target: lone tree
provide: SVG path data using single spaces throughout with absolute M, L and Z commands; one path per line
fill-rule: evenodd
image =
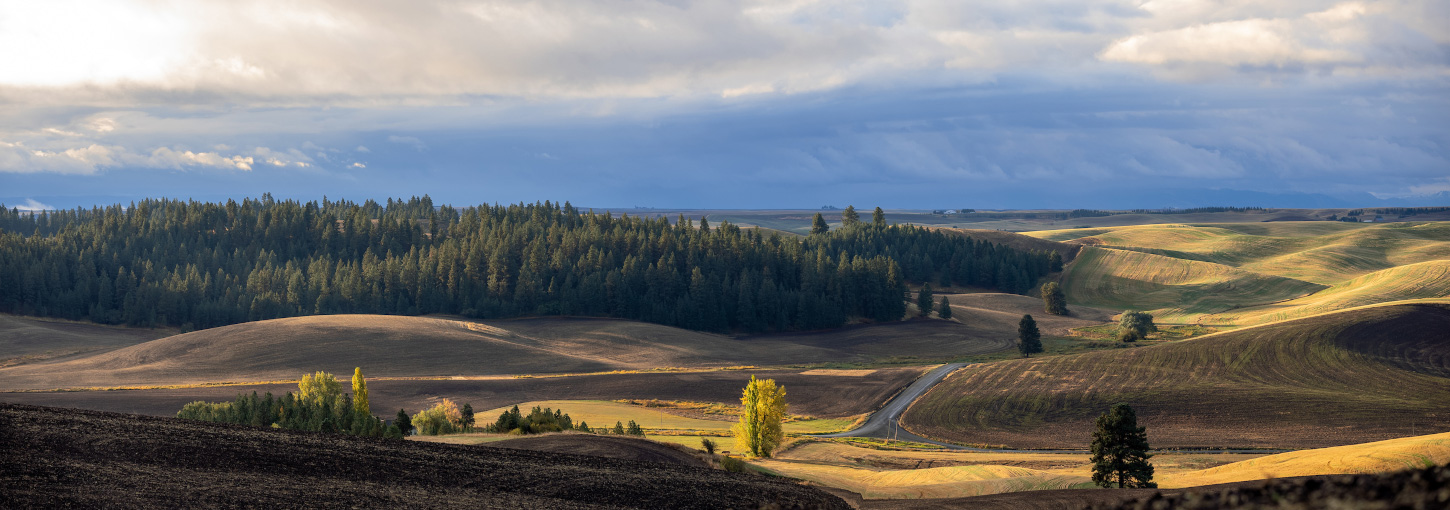
M 366 416 L 371 414 L 367 387 L 363 376 L 359 367 L 355 367 L 355 372 L 352 378 L 352 382 L 353 398 L 352 403 L 356 414 Z
M 1135 412 L 1128 404 L 1118 403 L 1098 418 L 1091 446 L 1093 469 L 1092 481 L 1102 487 L 1111 487 L 1115 482 L 1118 488 L 1157 488 L 1153 479 L 1154 467 L 1147 461 L 1151 457 L 1144 427 L 1138 427 Z
M 460 421 L 464 432 L 472 432 L 475 422 L 475 413 L 470 403 L 465 403 L 460 413 L 461 420 Z
M 943 295 L 937 309 L 938 317 L 942 319 L 951 319 L 952 315 L 952 311 L 947 296 Z
M 1018 343 L 1019 351 L 1026 357 L 1030 357 L 1030 354 L 1043 352 L 1043 348 L 1040 340 L 1041 335 L 1035 321 L 1031 315 L 1024 315 L 1019 323 L 1018 332 Z
M 934 302 L 933 297 L 933 293 L 929 283 L 925 283 L 918 293 L 917 300 L 918 312 L 919 316 L 924 317 L 928 316 L 932 311 Z
M 852 205 L 849 205 L 841 214 L 843 225 L 843 227 L 849 227 L 857 225 L 860 223 L 859 215 Z
M 1153 321 L 1153 316 L 1145 312 L 1132 311 L 1130 310 L 1125 312 L 1121 315 L 1118 330 L 1118 340 L 1125 342 L 1132 342 L 1146 338 L 1149 333 L 1159 331 Z
M 778 386 L 773 379 L 757 380 L 754 375 L 744 389 L 741 400 L 742 405 L 739 422 L 732 427 L 737 450 L 744 451 L 755 457 L 769 457 L 784 438 L 781 425 L 787 411 L 787 405 L 785 401 L 786 392 L 782 386 Z
M 878 227 L 886 227 L 886 221 L 884 211 L 879 207 L 875 207 L 872 217 L 872 222 L 873 226 Z
M 829 232 L 829 227 L 823 217 L 820 213 L 816 213 L 812 221 L 812 225 L 811 234 L 823 234 Z
M 1066 305 L 1065 296 L 1057 282 L 1049 282 L 1044 284 L 1041 290 L 1041 294 L 1044 304 L 1046 313 L 1054 315 L 1068 315 L 1068 311 Z

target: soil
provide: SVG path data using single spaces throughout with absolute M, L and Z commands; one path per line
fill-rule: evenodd
M 573 454 L 699 467 L 711 467 L 709 463 L 683 446 L 674 445 L 636 438 L 587 434 L 551 434 L 539 436 L 483 443 L 482 446 L 546 452 Z
M 268 429 L 91 411 L 0 404 L 0 506 L 11 508 L 42 507 L 180 508 L 184 507 L 341 508 L 395 506 L 418 507 L 547 508 L 849 508 L 842 500 L 818 490 L 780 479 L 679 465 L 547 452 L 441 444 Z

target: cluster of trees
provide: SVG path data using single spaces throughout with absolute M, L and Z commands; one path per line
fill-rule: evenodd
M 247 321 L 313 314 L 362 313 L 405 314 L 445 313 L 487 318 L 527 315 L 583 315 L 620 317 L 707 331 L 756 332 L 836 327 L 855 317 L 884 321 L 902 318 L 908 281 L 984 287 L 1024 294 L 1052 267 L 1051 254 L 1021 250 L 911 226 L 887 226 L 879 209 L 869 224 L 855 217 L 854 207 L 843 212 L 844 227 L 794 239 L 724 224 L 600 214 L 553 202 L 464 208 L 436 207 L 428 197 L 377 203 L 275 201 L 266 194 L 262 199 L 217 203 L 152 200 L 121 206 L 30 214 L 9 209 L 0 221 L 0 311 L 107 323 L 199 329 Z
M 415 428 L 418 435 L 437 435 L 472 432 L 475 418 L 471 404 L 466 403 L 461 407 L 449 399 L 443 399 L 432 407 L 418 412 L 411 417 L 411 425 Z
M 1450 212 L 1450 207 L 1414 207 L 1410 208 L 1398 207 L 1393 208 L 1382 208 L 1374 209 L 1375 214 L 1390 215 L 1396 215 L 1400 218 L 1422 214 L 1428 214 L 1444 212 Z
M 576 425 L 570 416 L 561 409 L 557 410 L 535 406 L 528 415 L 523 415 L 516 404 L 511 410 L 501 413 L 495 423 L 485 426 L 485 431 L 495 433 L 532 434 L 573 430 L 592 433 L 594 431 L 582 420 Z
M 365 381 L 359 369 L 354 374 L 353 393 L 341 392 L 339 383 L 332 375 L 322 372 L 306 375 L 300 383 L 298 393 L 289 392 L 277 399 L 269 392 L 260 397 L 255 391 L 251 395 L 240 394 L 231 402 L 212 402 L 197 401 L 186 404 L 177 414 L 177 418 L 317 432 L 339 433 L 375 437 L 402 437 L 409 432 L 407 415 L 400 410 L 400 419 L 390 426 L 370 413 Z
M 1146 312 L 1128 310 L 1121 314 L 1118 326 L 1117 339 L 1122 342 L 1134 342 L 1145 339 L 1148 334 L 1158 331 L 1152 315 Z
M 1212 207 L 1204 207 L 1180 209 L 1173 208 L 1161 209 L 1136 209 L 1131 212 L 1141 214 L 1182 214 L 1205 213 L 1232 212 L 1260 212 L 1269 210 L 1262 207 L 1231 207 L 1216 206 Z
M 736 449 L 755 457 L 770 457 L 784 438 L 782 424 L 788 410 L 788 405 L 785 401 L 785 387 L 777 385 L 773 379 L 758 380 L 753 374 L 742 395 L 739 420 L 732 428 Z

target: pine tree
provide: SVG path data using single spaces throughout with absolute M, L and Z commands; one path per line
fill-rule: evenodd
M 1061 254 L 1055 251 L 1049 256 L 1049 272 L 1059 272 L 1063 270 L 1064 262 Z
M 371 416 L 368 392 L 365 380 L 360 370 L 360 367 L 355 367 L 355 372 L 352 379 L 353 401 L 353 406 L 356 413 L 361 416 Z
M 1064 293 L 1057 282 L 1049 282 L 1044 284 L 1041 290 L 1041 296 L 1043 300 L 1046 313 L 1053 315 L 1068 315 Z
M 1040 340 L 1040 332 L 1035 321 L 1030 314 L 1023 316 L 1019 323 L 1018 332 L 1018 343 L 1019 351 L 1026 357 L 1030 357 L 1030 354 L 1043 352 L 1043 348 Z
M 626 434 L 630 435 L 643 436 L 645 435 L 643 430 L 641 426 L 637 424 L 634 420 L 630 420 L 627 426 Z
M 475 421 L 474 411 L 470 403 L 465 403 L 461 411 L 461 424 L 464 432 L 472 432 Z
M 622 422 L 618 421 L 617 420 L 616 424 L 611 431 L 612 434 L 618 434 L 620 435 L 625 434 L 625 428 Z
M 1138 427 L 1135 412 L 1129 405 L 1121 403 L 1115 405 L 1107 412 L 1097 418 L 1091 446 L 1093 469 L 1092 481 L 1101 487 L 1111 487 L 1115 482 L 1118 488 L 1157 488 L 1153 481 L 1154 467 L 1148 461 L 1151 456 L 1144 426 Z
M 922 317 L 928 316 L 932 311 L 934 302 L 930 283 L 925 283 L 922 287 L 917 296 L 918 315 Z
M 594 433 L 593 429 L 588 426 L 587 422 L 582 420 L 575 426 L 575 430 L 582 432 L 589 433 Z
M 952 310 L 949 302 L 947 296 L 943 295 L 941 299 L 940 303 L 937 309 L 938 316 L 942 319 L 952 319 Z
M 842 219 L 843 227 L 849 227 L 857 225 L 861 222 L 859 216 L 853 205 L 849 205 L 842 213 Z
M 813 216 L 811 234 L 824 234 L 829 231 L 829 227 L 821 213 L 817 213 Z
M 873 226 L 878 227 L 886 227 L 886 221 L 884 211 L 880 207 L 876 207 L 873 212 L 872 221 Z
M 785 401 L 786 392 L 783 386 L 778 386 L 773 379 L 758 380 L 753 375 L 742 393 L 740 419 L 732 428 L 736 444 L 736 448 L 757 457 L 770 457 L 783 438 L 782 423 L 787 412 L 788 406 Z
M 412 433 L 414 428 L 411 422 L 411 419 L 404 409 L 400 409 L 396 416 L 394 423 L 402 436 L 406 436 Z

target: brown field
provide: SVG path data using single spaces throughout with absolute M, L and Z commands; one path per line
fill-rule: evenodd
M 1151 346 L 982 364 L 960 370 L 915 403 L 903 417 L 906 427 L 918 434 L 972 444 L 998 444 L 1029 448 L 1086 448 L 1093 419 L 1115 402 L 1128 402 L 1135 407 L 1154 447 L 1223 447 L 1318 448 L 1450 430 L 1445 409 L 1450 409 L 1450 351 L 1444 332 L 1450 331 L 1450 306 L 1439 304 L 1406 304 L 1362 308 Z
M 489 447 L 591 456 L 707 468 L 713 466 L 704 456 L 693 450 L 677 445 L 629 437 L 566 433 L 503 440 L 483 444 Z
M 97 412 L 0 404 L 0 421 L 7 433 L 0 438 L 5 463 L 4 506 L 17 508 L 98 507 L 155 508 L 193 507 L 316 508 L 402 507 L 535 508 L 759 508 L 772 503 L 786 507 L 848 509 L 837 497 L 789 481 L 690 466 L 525 450 L 440 444 L 279 430 Z
M 64 358 L 82 354 L 119 348 L 142 343 L 175 334 L 175 330 L 135 328 L 102 325 L 91 323 L 0 314 L 0 367 Z
M 1006 321 L 947 321 L 918 319 L 892 323 L 856 325 L 835 330 L 735 338 L 631 321 L 584 318 L 542 318 L 477 322 L 442 318 L 368 315 L 335 315 L 268 320 L 197 331 L 89 355 L 0 368 L 0 390 L 176 385 L 287 380 L 317 369 L 342 374 L 361 366 L 372 377 L 429 377 L 568 374 L 657 369 L 667 367 L 711 368 L 839 363 L 926 363 L 948 358 L 1001 351 L 1012 346 Z M 980 298 L 982 307 L 1020 308 L 1022 296 L 994 295 L 999 298 Z
M 476 380 L 369 380 L 369 394 L 375 413 L 389 417 L 387 410 L 407 409 L 411 413 L 432 405 L 438 398 L 449 398 L 481 410 L 531 401 L 573 399 L 578 400 L 651 399 L 738 404 L 740 393 L 750 375 L 773 379 L 786 387 L 792 413 L 831 418 L 852 416 L 871 412 L 922 373 L 923 367 L 871 369 L 869 375 L 806 375 L 799 369 L 613 374 L 533 378 L 503 378 Z M 218 401 L 233 399 L 239 392 L 272 392 L 277 395 L 298 389 L 295 384 L 274 384 L 266 385 L 107 391 L 0 393 L 0 402 L 79 408 L 159 416 L 172 416 L 186 403 L 197 400 Z

